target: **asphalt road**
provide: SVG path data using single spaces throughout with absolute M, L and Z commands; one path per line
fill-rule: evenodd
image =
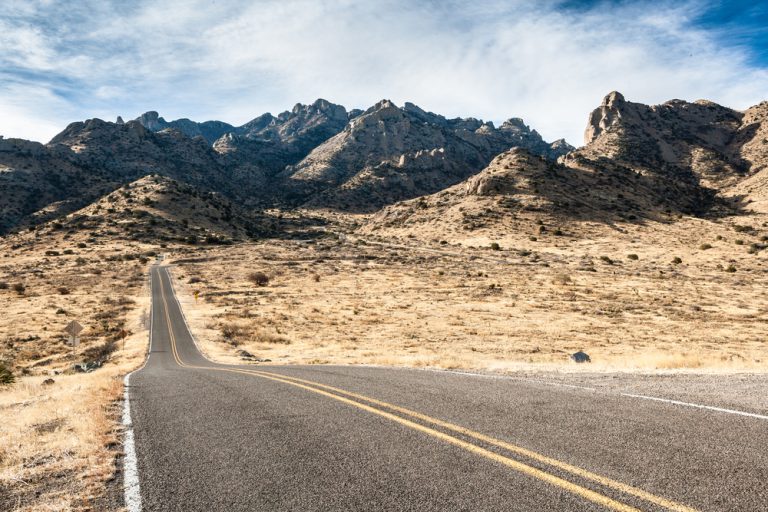
M 284 510 L 311 511 L 356 510 L 481 511 L 607 510 L 768 511 L 768 420 L 519 379 L 497 379 L 443 372 L 336 366 L 229 366 L 209 362 L 199 353 L 187 328 L 164 267 L 152 269 L 152 339 L 150 356 L 144 369 L 132 375 L 128 386 L 143 511 L 243 511 Z

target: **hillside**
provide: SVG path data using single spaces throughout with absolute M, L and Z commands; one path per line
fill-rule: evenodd
M 151 175 L 122 186 L 84 208 L 9 238 L 19 248 L 42 245 L 56 246 L 59 239 L 67 239 L 70 245 L 75 242 L 100 245 L 124 242 L 132 242 L 146 245 L 222 245 L 275 234 L 276 228 L 275 221 L 264 216 L 258 216 L 245 211 L 217 193 L 202 191 L 191 186 L 166 177 Z
M 394 202 L 441 190 L 479 171 L 497 154 L 511 147 L 523 147 L 553 159 L 573 148 L 561 141 L 547 144 L 535 130 L 531 130 L 519 119 L 509 119 L 497 129 L 490 123 L 471 118 L 449 119 L 424 111 L 410 102 L 399 108 L 388 100 L 382 100 L 350 122 L 344 130 L 316 148 L 303 160 L 286 171 L 289 190 L 311 206 L 353 211 L 371 211 Z
M 591 113 L 585 135 L 586 145 L 563 156 L 555 163 L 521 149 L 510 150 L 498 156 L 482 171 L 459 184 L 436 193 L 385 208 L 369 220 L 364 231 L 382 230 L 412 234 L 423 228 L 435 237 L 445 237 L 449 234 L 493 231 L 497 237 L 509 230 L 536 231 L 529 226 L 535 222 L 554 222 L 558 224 L 594 221 L 609 224 L 620 222 L 674 221 L 684 215 L 714 218 L 726 215 L 749 215 L 752 210 L 765 212 L 768 187 L 765 155 L 768 150 L 764 124 L 768 107 L 764 103 L 742 113 L 704 101 L 688 103 L 675 100 L 655 107 L 628 102 L 617 92 L 607 95 L 600 107 Z

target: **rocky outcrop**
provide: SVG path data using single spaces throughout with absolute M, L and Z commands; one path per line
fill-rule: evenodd
M 742 158 L 741 151 L 733 146 L 742 125 L 743 113 L 703 100 L 691 103 L 680 100 L 672 100 L 660 105 L 651 106 L 626 101 L 620 93 L 613 92 L 605 97 L 600 107 L 591 113 L 585 133 L 585 146 L 567 157 L 572 161 L 584 159 L 595 161 L 601 158 L 610 158 L 614 164 L 628 166 L 644 173 L 688 174 L 706 186 L 721 188 L 744 177 L 750 165 Z
M 450 186 L 479 171 L 497 154 L 512 147 L 523 147 L 551 158 L 561 155 L 573 148 L 561 142 L 551 145 L 544 142 L 539 134 L 528 127 L 519 119 L 509 119 L 497 129 L 493 124 L 472 118 L 450 119 L 426 111 L 409 102 L 401 108 L 388 100 L 383 100 L 350 121 L 344 130 L 316 148 L 300 162 L 286 171 L 288 186 L 295 196 L 307 200 L 309 205 L 360 211 L 370 211 L 393 202 L 433 192 Z

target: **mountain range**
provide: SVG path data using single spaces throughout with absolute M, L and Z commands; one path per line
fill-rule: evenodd
M 583 147 L 574 148 L 562 140 L 549 143 L 517 117 L 498 125 L 473 118 L 449 119 L 406 102 L 402 107 L 384 99 L 364 111 L 348 109 L 321 99 L 279 114 L 266 113 L 239 127 L 219 121 L 167 120 L 150 111 L 133 120 L 110 122 L 94 119 L 72 123 L 46 144 L 17 139 L 0 139 L 0 234 L 52 220 L 97 202 L 120 188 L 152 175 L 172 181 L 152 181 L 152 189 L 181 186 L 214 195 L 246 212 L 256 212 L 267 208 L 328 210 L 350 213 L 376 213 L 370 222 L 416 222 L 429 211 L 457 208 L 470 197 L 496 197 L 506 210 L 523 209 L 573 217 L 632 221 L 681 215 L 723 215 L 765 205 L 768 194 L 768 101 L 741 112 L 706 101 L 687 102 L 676 99 L 655 107 L 629 101 L 614 91 L 588 117 Z M 250 221 L 236 228 L 237 234 L 262 232 Z

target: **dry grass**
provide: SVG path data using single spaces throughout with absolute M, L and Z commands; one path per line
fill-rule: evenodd
M 764 251 L 754 254 L 729 242 L 734 233 L 731 223 L 684 219 L 675 224 L 626 225 L 618 227 L 588 223 L 565 224 L 561 235 L 539 235 L 535 242 L 528 237 L 540 224 L 520 220 L 516 230 L 458 232 L 454 238 L 420 224 L 418 236 L 410 230 L 350 236 L 343 242 L 330 238 L 313 244 L 281 241 L 211 250 L 203 261 L 181 261 L 176 272 L 182 302 L 205 351 L 213 358 L 240 363 L 239 349 L 275 363 L 306 363 L 375 364 L 504 370 L 523 368 L 574 368 L 567 356 L 583 349 L 593 358 L 589 369 L 680 369 L 765 370 L 768 366 L 768 349 L 763 341 L 768 301 L 762 291 L 767 283 Z M 220 325 L 236 322 L 241 328 L 236 350 L 225 342 Z M 246 279 L 252 268 L 260 268 L 270 276 L 269 286 L 256 287 Z M 290 344 L 269 343 L 264 333 L 290 340 Z M 498 240 L 502 250 L 491 250 L 489 241 Z M 191 295 L 195 289 L 200 295 L 197 304 Z M 734 265 L 739 271 L 727 272 L 727 266 Z M 700 251 L 703 241 L 713 246 Z M 188 284 L 192 275 L 201 282 Z M 759 229 L 751 237 L 764 235 Z
M 0 307 L 5 312 L 0 321 L 0 358 L 10 366 L 16 377 L 16 384 L 0 388 L 0 509 L 17 511 L 66 510 L 108 510 L 110 505 L 105 500 L 106 484 L 113 477 L 121 443 L 119 422 L 123 375 L 141 365 L 145 356 L 148 338 L 147 325 L 149 306 L 145 264 L 135 259 L 108 260 L 116 255 L 140 252 L 140 248 L 93 244 L 75 250 L 73 255 L 45 256 L 43 248 L 76 246 L 74 241 L 60 238 L 17 248 L 1 247 L 7 256 L 0 265 L 0 280 L 24 283 L 24 294 L 0 289 Z M 62 330 L 74 318 L 85 326 L 80 347 L 73 353 Z M 93 373 L 74 373 L 72 364 L 87 360 L 102 360 L 104 365 Z M 114 341 L 121 328 L 131 333 L 124 343 Z

